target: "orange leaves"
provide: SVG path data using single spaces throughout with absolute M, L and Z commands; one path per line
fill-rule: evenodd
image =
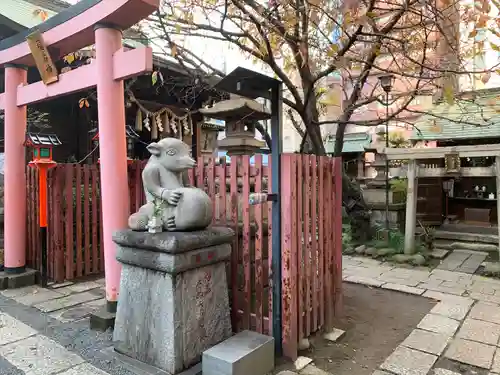
M 46 21 L 49 17 L 47 12 L 44 10 L 41 9 L 37 9 L 33 11 L 33 16 L 35 17 L 39 17 L 42 21 Z
M 84 107 L 89 108 L 90 106 L 88 101 L 87 98 L 81 98 L 79 101 L 79 108 L 82 109 Z

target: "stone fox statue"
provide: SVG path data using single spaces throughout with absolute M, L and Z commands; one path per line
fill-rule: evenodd
M 183 172 L 195 167 L 196 163 L 190 156 L 190 147 L 182 141 L 175 138 L 165 138 L 157 142 L 150 143 L 147 148 L 151 156 L 142 173 L 143 184 L 147 202 L 135 213 L 130 216 L 128 222 L 130 229 L 138 231 L 147 230 L 148 221 L 154 214 L 156 201 L 156 215 L 158 215 L 158 206 L 159 204 L 164 229 L 168 231 L 184 231 L 205 229 L 212 221 L 212 203 L 210 198 L 203 190 L 192 187 L 185 187 L 183 183 Z

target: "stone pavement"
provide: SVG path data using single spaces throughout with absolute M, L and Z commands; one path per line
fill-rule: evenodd
M 404 268 L 368 258 L 349 256 L 343 256 L 343 281 L 417 295 L 439 301 L 410 334 L 378 368 L 374 370 L 373 375 L 461 375 L 447 369 L 440 368 L 436 363 L 441 359 L 450 360 L 472 366 L 474 373 L 491 374 L 500 374 L 500 281 L 466 273 L 438 269 L 430 270 L 426 268 Z M 300 360 L 306 366 L 296 370 L 300 375 L 330 375 L 309 361 Z M 292 371 L 284 371 L 282 375 L 294 375 Z
M 112 344 L 111 333 L 90 331 L 87 317 L 94 310 L 105 303 L 103 286 L 104 280 L 96 280 L 77 284 L 65 283 L 46 290 L 36 286 L 12 290 L 5 290 L 0 293 L 0 375 L 50 375 L 54 374 L 65 375 L 136 375 L 114 359 L 106 351 Z
M 484 252 L 470 250 L 454 249 L 437 267 L 437 269 L 440 269 L 465 273 L 474 274 L 475 272 L 484 261 L 488 255 L 488 253 Z
M 432 270 L 425 268 L 404 268 L 368 258 L 343 256 L 343 281 L 418 295 L 439 301 L 410 334 L 375 371 L 373 375 L 458 375 L 450 371 L 439 368 L 438 360 L 447 359 L 473 366 L 481 374 L 500 374 L 500 281 L 466 273 L 438 269 Z M 140 369 L 132 369 L 110 353 L 112 338 L 110 332 L 89 331 L 88 314 L 105 303 L 104 298 L 103 279 L 76 284 L 66 283 L 43 289 L 36 286 L 14 290 L 8 290 L 0 292 L 0 375 L 7 375 L 91 375 L 141 375 Z M 303 375 L 330 375 L 302 357 L 299 373 Z

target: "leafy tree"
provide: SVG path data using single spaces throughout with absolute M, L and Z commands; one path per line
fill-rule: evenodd
M 477 77 L 486 84 L 493 74 L 500 73 L 497 66 L 481 69 L 471 67 L 471 61 L 481 59 L 487 49 L 500 51 L 500 46 L 494 42 L 500 35 L 499 0 L 460 1 L 456 0 L 304 0 L 168 0 L 161 7 L 143 26 L 152 42 L 176 59 L 181 65 L 195 72 L 223 77 L 224 73 L 189 47 L 189 42 L 199 38 L 226 43 L 263 65 L 285 84 L 284 102 L 296 128 L 303 133 L 302 149 L 321 155 L 325 153 L 321 130 L 323 124 L 336 124 L 336 155 L 340 155 L 347 125 L 377 126 L 391 120 L 405 121 L 408 116 L 423 112 L 411 104 L 416 95 L 431 94 L 452 103 L 457 100 L 458 82 L 463 77 Z M 347 209 L 358 213 L 365 226 L 359 225 L 359 235 L 366 230 L 367 213 L 360 189 L 344 177 L 344 203 Z M 375 73 L 389 73 L 394 75 L 396 81 L 390 103 L 386 103 Z M 388 117 L 375 111 L 373 116 L 361 118 L 353 114 L 361 109 L 371 107 L 378 102 L 384 105 L 392 104 Z M 332 73 L 342 77 L 342 83 L 328 88 L 326 80 Z M 337 113 L 333 118 L 324 118 L 327 111 Z

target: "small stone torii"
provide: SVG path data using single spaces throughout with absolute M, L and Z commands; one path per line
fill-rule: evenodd
M 22 274 L 26 272 L 26 186 L 24 141 L 26 129 L 26 106 L 97 86 L 100 145 L 100 164 L 104 243 L 107 311 L 115 312 L 120 278 L 120 266 L 115 257 L 115 247 L 111 235 L 116 231 L 127 227 L 129 212 L 124 96 L 123 80 L 152 70 L 152 51 L 149 47 L 125 51 L 122 46 L 122 30 L 127 29 L 152 13 L 159 5 L 159 0 L 83 0 L 32 29 L 0 41 L 0 66 L 5 68 L 5 92 L 0 95 L 0 106 L 5 112 L 5 235 L 4 264 L 6 274 Z M 34 65 L 34 60 L 25 37 L 37 30 L 41 33 L 44 42 L 55 59 L 95 43 L 96 55 L 95 62 L 60 75 L 55 83 L 46 85 L 41 81 L 27 85 L 27 67 Z
M 471 167 L 467 168 L 460 168 L 459 175 L 467 177 L 496 177 L 496 196 L 500 197 L 500 144 L 483 144 L 485 145 L 420 148 L 385 148 L 381 147 L 376 151 L 385 155 L 390 160 L 408 160 L 408 168 L 407 177 L 408 181 L 405 222 L 405 238 L 404 245 L 405 253 L 409 253 L 413 252 L 415 245 L 415 241 L 417 205 L 418 177 L 451 177 L 446 168 L 419 168 L 419 161 L 429 159 L 441 159 L 446 157 L 446 155 L 455 154 L 460 158 L 470 157 L 470 158 L 487 156 L 495 158 L 495 162 L 492 167 L 480 168 Z M 497 216 L 500 217 L 500 199 L 497 199 Z M 499 250 L 500 248 L 500 224 L 498 227 Z

